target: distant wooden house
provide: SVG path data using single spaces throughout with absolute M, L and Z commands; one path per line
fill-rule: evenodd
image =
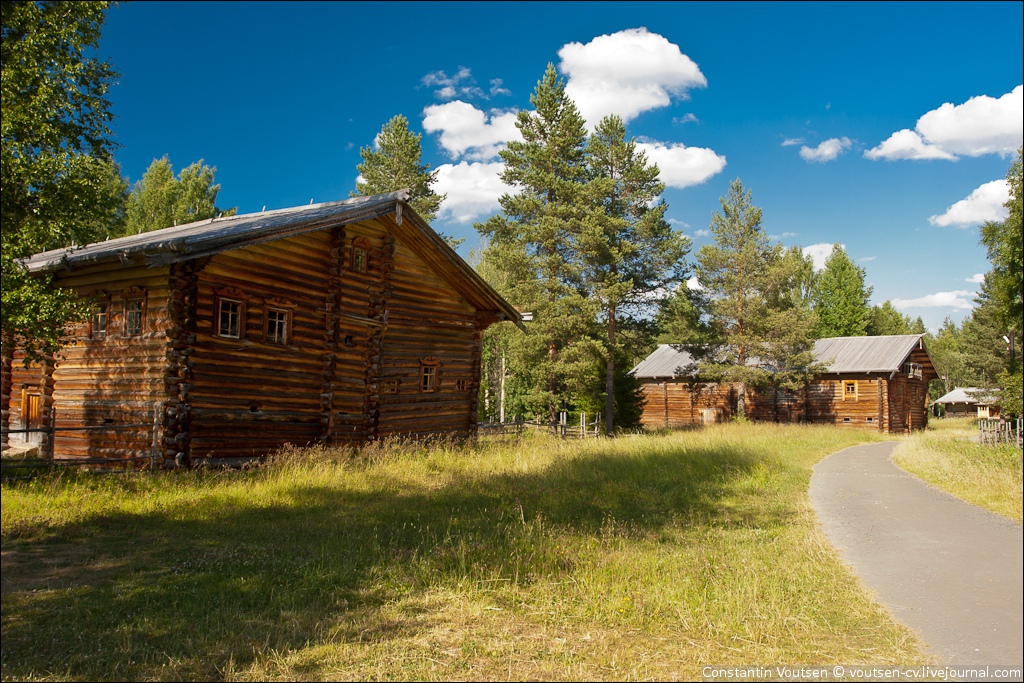
M 998 417 L 1000 412 L 997 398 L 993 396 L 989 390 L 973 387 L 956 388 L 933 402 L 935 406 L 942 406 L 947 417 L 968 417 L 987 418 Z
M 473 271 L 406 203 L 407 193 L 401 192 L 203 221 L 76 248 L 41 253 L 27 260 L 30 272 L 54 272 L 59 282 L 98 302 L 90 323 L 79 328 L 53 362 L 24 368 L 20 351 L 4 348 L 2 391 L 3 426 L 58 427 L 52 449 L 57 457 L 144 460 L 159 466 L 183 465 L 204 459 L 230 463 L 272 452 L 284 444 L 360 444 L 391 436 L 475 435 L 483 330 L 500 319 L 520 322 L 518 313 Z
M 928 381 L 938 376 L 920 334 L 894 336 L 831 338 L 816 340 L 813 351 L 815 360 L 827 368 L 798 392 L 763 390 L 747 387 L 745 397 L 748 417 L 755 420 L 793 422 L 825 423 L 892 433 L 922 430 L 927 424 Z M 728 420 L 735 412 L 738 398 L 736 385 L 701 382 L 690 354 L 669 345 L 662 345 L 631 371 L 642 383 L 644 400 L 642 423 L 647 428 L 679 427 Z

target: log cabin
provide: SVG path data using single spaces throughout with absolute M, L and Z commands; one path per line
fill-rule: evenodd
M 928 418 L 928 382 L 938 376 L 921 334 L 888 336 L 827 338 L 816 340 L 813 350 L 815 363 L 826 368 L 797 392 L 745 387 L 747 418 L 766 421 L 819 423 L 891 433 L 904 433 L 924 429 Z M 641 381 L 644 401 L 641 423 L 648 428 L 670 428 L 724 421 L 736 414 L 737 385 L 702 382 L 691 354 L 671 345 L 663 344 L 630 372 Z
M 88 245 L 38 254 L 25 261 L 30 273 L 53 272 L 58 282 L 95 302 L 91 321 L 77 328 L 54 358 L 25 368 L 22 353 L 8 340 L 3 353 L 3 427 L 56 428 L 49 452 L 57 458 L 144 462 L 155 467 L 185 466 L 203 461 L 234 464 L 272 452 L 285 444 L 362 444 L 390 437 L 471 436 L 476 431 L 483 331 L 495 321 L 510 320 L 521 326 L 520 316 L 408 206 L 407 191 L 207 220 Z

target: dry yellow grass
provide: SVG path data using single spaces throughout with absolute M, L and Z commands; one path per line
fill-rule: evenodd
M 893 459 L 900 467 L 939 488 L 966 501 L 1010 518 L 1021 524 L 1024 517 L 1024 494 L 1022 490 L 1022 463 L 1021 450 L 1012 445 L 984 445 L 971 441 L 978 434 L 975 420 L 947 419 L 931 421 L 929 430 L 914 435 L 901 443 L 894 452 Z
M 468 449 L 455 446 L 377 448 L 355 458 L 343 453 L 293 453 L 268 466 L 242 472 L 201 472 L 97 478 L 66 475 L 3 488 L 3 677 L 66 679 L 566 679 L 694 679 L 705 665 L 862 663 L 911 665 L 926 661 L 917 640 L 866 596 L 819 532 L 806 494 L 812 465 L 826 454 L 875 436 L 833 429 L 766 425 L 726 425 L 702 431 L 566 443 L 540 438 Z

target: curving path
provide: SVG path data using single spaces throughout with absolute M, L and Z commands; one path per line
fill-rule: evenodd
M 895 466 L 889 457 L 896 444 L 890 442 L 852 447 L 826 457 L 813 468 L 809 495 L 826 534 L 858 576 L 898 620 L 916 630 L 945 665 L 1021 665 L 1024 613 L 1024 542 L 1022 527 L 1007 519 L 971 505 L 930 486 Z

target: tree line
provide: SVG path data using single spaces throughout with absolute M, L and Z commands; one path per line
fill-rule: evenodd
M 820 273 L 799 247 L 785 248 L 768 237 L 750 191 L 736 178 L 710 220 L 713 241 L 691 256 L 691 241 L 668 223 L 659 170 L 639 149 L 619 116 L 604 117 L 590 133 L 551 63 L 530 98 L 534 110 L 519 112 L 516 125 L 522 137 L 501 150 L 507 192 L 499 199 L 500 212 L 475 226 L 485 245 L 470 254 L 477 270 L 528 318 L 525 334 L 508 323 L 492 326 L 484 337 L 481 419 L 517 415 L 554 422 L 563 409 L 603 414 L 606 433 L 639 425 L 639 385 L 628 371 L 660 342 L 689 350 L 700 379 L 779 389 L 798 389 L 816 370 L 811 353 L 814 340 L 821 337 L 925 333 L 921 319 L 911 320 L 887 302 L 872 307 L 864 273 L 837 243 Z M 121 175 L 113 158 L 107 91 L 115 73 L 111 66 L 86 55 L 97 46 L 108 3 L 3 2 L 2 298 L 5 345 L 18 341 L 34 357 L 56 351 L 63 328 L 86 317 L 89 305 L 44 277 L 28 277 L 19 259 L 44 250 L 96 241 L 235 213 L 218 207 L 215 169 L 198 160 L 175 174 L 168 157 L 156 159 L 134 186 Z M 1005 408 L 1020 413 L 1020 363 L 1001 340 L 1021 337 L 1021 152 L 1008 173 L 1011 189 L 1008 220 L 982 226 L 982 239 L 992 264 L 973 314 L 959 327 L 949 320 L 928 343 L 942 378 L 933 390 L 965 384 L 1002 388 Z M 421 135 L 410 132 L 407 118 L 398 115 L 385 124 L 372 145 L 361 148 L 355 196 L 410 188 L 410 204 L 429 223 L 445 198 L 432 190 L 438 174 L 422 161 Z M 445 237 L 452 248 L 462 241 Z

